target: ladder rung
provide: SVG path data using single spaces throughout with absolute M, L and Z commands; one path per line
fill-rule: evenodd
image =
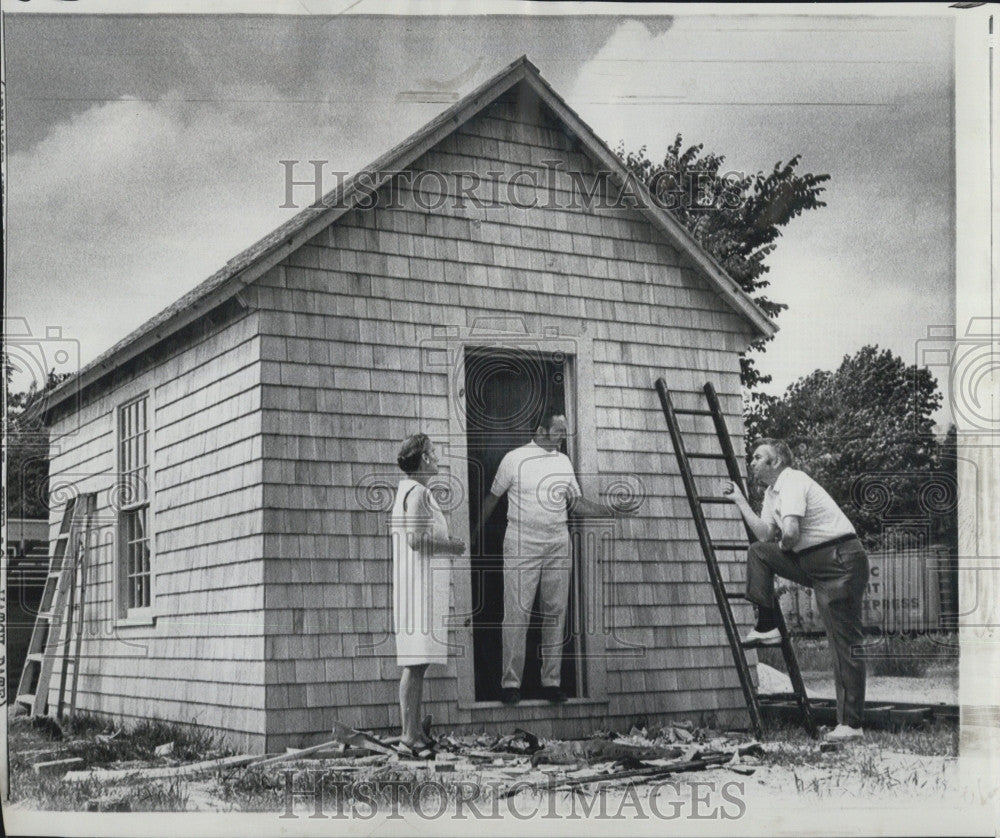
M 731 592 L 727 591 L 725 596 L 729 599 L 746 599 L 745 593 Z
M 36 621 L 40 619 L 45 620 L 51 622 L 52 616 L 53 616 L 51 611 L 44 612 L 39 612 L 36 616 Z
M 739 541 L 721 541 L 717 542 L 713 542 L 712 545 L 713 549 L 720 550 L 742 551 L 748 549 L 749 545 L 745 542 Z
M 15 699 L 17 703 L 27 704 L 28 706 L 32 706 L 34 702 L 35 698 L 35 694 L 20 694 Z
M 728 497 L 706 496 L 698 496 L 697 498 L 698 502 L 708 504 L 731 504 L 734 502 Z
M 687 452 L 686 455 L 689 459 L 702 459 L 725 460 L 726 458 L 724 454 L 720 453 L 707 453 Z
M 705 409 L 692 409 L 674 408 L 674 413 L 677 415 L 706 416 L 712 417 L 713 415 L 712 411 Z
M 43 653 L 31 653 L 26 656 L 26 663 L 30 663 L 34 662 L 41 663 L 43 659 Z

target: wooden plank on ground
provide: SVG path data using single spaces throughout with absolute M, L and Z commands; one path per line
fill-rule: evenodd
M 317 752 L 334 749 L 340 744 L 342 744 L 342 740 L 339 739 L 306 748 L 289 752 L 273 757 L 251 763 L 250 767 L 257 768 L 304 757 Z
M 79 757 L 36 763 L 32 766 L 36 774 L 57 774 L 67 770 L 72 767 L 83 763 L 83 759 Z
M 239 755 L 184 765 L 168 767 L 107 770 L 96 769 L 84 771 L 74 771 L 67 773 L 63 779 L 70 782 L 80 782 L 88 780 L 108 781 L 126 778 L 135 779 L 151 779 L 193 775 L 226 767 L 238 766 L 261 758 L 257 755 Z

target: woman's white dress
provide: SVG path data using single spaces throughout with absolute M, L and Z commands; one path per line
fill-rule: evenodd
M 452 558 L 449 554 L 428 555 L 409 547 L 408 533 L 418 536 L 427 533 L 438 539 L 447 539 L 449 535 L 446 520 L 431 492 L 417 481 L 406 478 L 399 483 L 392 512 L 391 527 L 393 565 L 393 613 L 398 666 L 447 663 L 448 641 L 448 620 Z

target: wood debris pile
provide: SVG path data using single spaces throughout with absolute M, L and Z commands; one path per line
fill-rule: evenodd
M 454 773 L 502 783 L 508 781 L 522 791 L 525 787 L 557 789 L 628 780 L 632 783 L 650 782 L 679 773 L 717 767 L 751 775 L 764 752 L 762 746 L 742 733 L 722 733 L 678 723 L 652 732 L 636 727 L 627 734 L 600 732 L 585 740 L 544 740 L 519 727 L 509 734 L 446 734 L 433 738 L 434 752 L 431 760 L 408 759 L 397 751 L 398 738 L 381 738 L 370 731 L 359 731 L 335 722 L 332 740 L 303 749 L 290 749 L 284 754 L 259 756 L 237 755 L 178 765 L 133 764 L 65 773 L 64 781 L 71 782 L 199 776 L 220 771 L 288 768 L 297 763 L 347 773 L 392 765 L 435 773 Z M 430 719 L 426 719 L 424 728 L 430 736 Z M 161 761 L 171 749 L 162 748 Z

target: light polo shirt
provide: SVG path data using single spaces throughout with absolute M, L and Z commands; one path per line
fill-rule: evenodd
M 780 527 L 784 516 L 796 516 L 800 518 L 800 538 L 793 551 L 798 552 L 830 540 L 855 533 L 854 527 L 829 494 L 814 480 L 804 472 L 788 467 L 781 472 L 773 485 L 765 490 L 761 518 L 766 523 L 773 522 Z
M 582 495 L 571 462 L 567 456 L 557 451 L 547 451 L 533 442 L 508 452 L 501 461 L 490 492 L 497 497 L 508 491 L 508 523 L 507 538 L 517 539 L 515 543 L 548 544 L 559 543 L 567 538 L 567 504 Z

